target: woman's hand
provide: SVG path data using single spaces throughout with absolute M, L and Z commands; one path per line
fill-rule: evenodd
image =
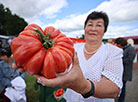
M 91 85 L 89 81 L 84 77 L 80 68 L 78 58 L 76 53 L 75 52 L 72 64 L 72 66 L 71 70 L 67 73 L 63 75 L 61 75 L 57 77 L 52 79 L 48 79 L 43 76 L 38 75 L 34 75 L 38 80 L 38 82 L 45 86 L 56 87 L 70 88 L 71 89 L 81 94 L 85 94 L 86 93 L 91 89 Z M 17 68 L 16 64 L 14 63 L 12 66 L 13 69 L 18 69 L 19 72 L 24 72 L 24 69 L 22 68 Z
M 78 58 L 76 52 L 74 55 L 72 67 L 70 71 L 66 74 L 62 75 L 52 79 L 48 79 L 44 77 L 39 75 L 35 75 L 35 77 L 37 77 L 39 83 L 40 83 L 45 86 L 55 87 L 59 86 L 57 87 L 69 88 L 79 93 L 84 94 L 88 92 L 91 88 L 91 85 L 89 81 L 84 77 L 80 68 Z
M 17 67 L 15 63 L 13 63 L 12 66 L 13 69 L 16 69 L 20 72 L 24 72 L 24 69 L 20 67 L 20 68 Z
M 15 65 L 17 64 L 13 63 L 12 64 L 12 69 L 18 69 L 19 72 L 24 72 L 24 69 L 20 67 L 20 68 Z M 14 60 L 13 55 L 12 55 L 9 57 L 13 60 Z

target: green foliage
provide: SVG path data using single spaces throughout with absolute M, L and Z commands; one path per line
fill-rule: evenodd
M 22 30 L 23 32 L 23 30 L 28 24 L 24 19 L 15 14 L 13 15 L 10 10 L 9 8 L 4 8 L 4 7 L 1 3 L 0 5 L 0 35 L 4 35 L 17 36 Z
M 75 38 L 84 39 L 85 39 L 85 37 L 83 33 L 79 38 L 78 36 Z
M 40 90 L 39 86 L 37 90 L 35 89 L 36 79 L 36 78 L 30 75 L 26 75 L 25 80 L 27 86 L 26 87 L 26 92 L 27 102 L 38 102 L 39 100 Z

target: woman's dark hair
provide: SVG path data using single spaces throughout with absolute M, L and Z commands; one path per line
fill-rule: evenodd
M 121 45 L 123 47 L 127 45 L 128 44 L 126 39 L 124 38 L 118 37 L 120 38 L 118 38 L 113 42 L 117 44 L 117 45 Z
M 1 56 L 7 55 L 5 56 L 10 57 L 12 54 L 11 49 L 9 47 L 1 49 L 0 53 L 0 57 Z
M 84 28 L 85 28 L 88 21 L 88 20 L 92 19 L 93 20 L 102 18 L 104 21 L 104 25 L 105 29 L 104 32 L 108 31 L 107 30 L 108 24 L 109 24 L 109 20 L 108 16 L 105 12 L 99 11 L 101 12 L 95 11 L 94 11 L 88 15 L 86 20 L 85 23 Z

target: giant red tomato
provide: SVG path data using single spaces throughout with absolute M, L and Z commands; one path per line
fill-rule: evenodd
M 44 32 L 38 25 L 34 24 L 30 24 L 20 33 L 18 37 L 14 38 L 11 42 L 11 47 L 14 59 L 15 59 L 15 62 L 18 67 L 23 67 L 25 71 L 33 75 L 34 74 L 42 74 L 47 78 L 55 78 L 57 74 L 65 72 L 70 65 L 72 61 L 73 55 L 74 54 L 73 41 L 69 38 L 67 37 L 58 30 L 51 26 L 45 28 Z

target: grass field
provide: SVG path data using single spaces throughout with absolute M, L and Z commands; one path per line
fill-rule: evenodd
M 27 102 L 39 102 L 39 96 L 40 91 L 39 87 L 36 91 L 35 88 L 36 78 L 32 76 L 28 75 L 25 77 L 26 86 L 27 84 L 26 88 L 26 92 Z

